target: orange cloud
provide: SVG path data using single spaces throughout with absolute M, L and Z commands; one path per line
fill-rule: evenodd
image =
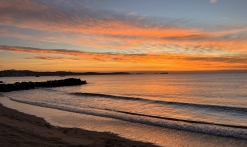
M 36 56 L 23 59 L 21 60 L 30 59 L 38 61 L 43 60 L 49 60 L 50 65 L 52 66 L 52 60 L 56 60 L 56 63 L 59 62 L 57 55 L 62 55 L 59 58 L 73 61 L 74 63 L 76 57 L 76 63 L 79 69 L 81 64 L 85 64 L 86 63 L 92 67 L 90 68 L 101 69 L 105 67 L 106 70 L 110 70 L 125 69 L 129 71 L 140 70 L 148 71 L 157 70 L 181 71 L 196 70 L 247 70 L 247 55 L 225 56 L 219 56 L 182 54 L 128 54 L 106 53 L 97 53 L 76 51 L 72 50 L 54 49 L 43 49 L 23 47 L 0 46 L 0 51 L 8 52 L 21 53 L 28 53 Z M 62 67 L 67 69 L 67 63 Z M 29 63 L 22 63 L 27 65 L 31 63 Z M 65 62 L 61 60 L 61 64 Z M 42 55 L 42 57 L 39 56 Z
M 5 0 L 0 3 L 0 13 L 0 24 L 14 26 L 21 28 L 27 28 L 47 32 L 60 33 L 50 38 L 46 36 L 29 36 L 25 34 L 10 33 L 10 32 L 4 34 L 11 36 L 36 40 L 47 42 L 54 42 L 67 43 L 92 47 L 97 48 L 126 49 L 139 49 L 162 50 L 169 47 L 174 48 L 178 47 L 181 53 L 198 53 L 198 51 L 206 52 L 210 53 L 215 51 L 243 53 L 247 53 L 247 34 L 246 36 L 247 28 L 231 29 L 220 31 L 208 31 L 200 29 L 192 29 L 188 27 L 182 27 L 174 24 L 184 23 L 181 19 L 176 21 L 167 19 L 160 20 L 150 17 L 145 17 L 134 15 L 127 15 L 119 14 L 113 11 L 111 13 L 101 12 L 96 12 L 87 8 L 82 8 L 77 10 L 71 9 L 69 13 L 64 11 L 53 5 L 47 5 L 44 3 L 41 4 L 34 1 L 25 0 L 25 1 L 16 0 L 15 3 Z M 175 48 L 172 52 L 178 52 Z M 242 37 L 238 37 L 242 32 Z M 61 36 L 62 32 L 65 34 Z

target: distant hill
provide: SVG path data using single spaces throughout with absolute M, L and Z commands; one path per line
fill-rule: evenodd
M 131 74 L 127 72 L 114 72 L 106 73 L 90 72 L 70 72 L 64 71 L 48 72 L 41 72 L 26 70 L 2 70 L 4 71 L 0 71 L 0 77 L 12 77 L 29 76 L 38 76 L 36 77 L 41 76 L 61 76 L 78 75 L 110 75 L 127 74 Z

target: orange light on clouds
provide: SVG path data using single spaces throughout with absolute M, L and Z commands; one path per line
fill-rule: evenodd
M 75 9 L 70 7 L 66 8 L 71 11 L 64 11 L 58 7 L 58 1 L 45 2 L 41 2 L 29 0 L 16 0 L 14 4 L 7 0 L 3 0 L 0 4 L 0 31 L 1 37 L 12 43 L 5 46 L 0 44 L 0 52 L 6 54 L 9 58 L 0 55 L 1 62 L 0 69 L 4 69 L 21 68 L 46 70 L 46 64 L 50 64 L 49 69 L 55 70 L 92 71 L 117 71 L 121 70 L 130 71 L 162 71 L 160 70 L 175 71 L 206 70 L 247 70 L 247 30 L 246 25 L 230 25 L 217 28 L 213 24 L 205 27 L 195 24 L 190 20 L 186 20 L 178 18 L 165 18 L 137 15 L 134 13 L 121 13 L 113 11 L 96 11 L 89 7 L 79 7 Z M 19 47 L 15 47 L 16 42 L 23 44 Z M 33 46 L 31 47 L 20 47 L 22 46 Z
M 33 67 L 36 64 L 44 64 L 44 69 L 46 64 L 50 64 L 51 69 L 56 70 L 60 70 L 66 66 L 69 71 L 71 68 L 77 71 L 85 71 L 89 70 L 96 71 L 116 71 L 120 70 L 129 71 L 188 71 L 197 70 L 195 71 L 219 70 L 226 70 L 230 69 L 239 70 L 244 70 L 247 66 L 247 59 L 247 55 L 230 56 L 226 57 L 198 55 L 182 54 L 124 54 L 100 53 L 81 52 L 70 50 L 61 50 L 49 49 L 51 50 L 44 49 L 30 48 L 18 47 L 0 46 L 0 50 L 6 52 L 6 51 L 11 52 L 14 54 L 27 53 L 32 57 L 27 57 L 23 59 L 14 59 L 9 66 L 12 67 L 25 69 L 26 63 L 22 63 L 17 60 L 32 60 Z

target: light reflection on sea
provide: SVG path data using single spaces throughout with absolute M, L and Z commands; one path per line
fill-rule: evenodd
M 209 73 L 205 74 L 176 74 L 158 75 L 154 74 L 132 75 L 118 75 L 78 76 L 70 76 L 87 80 L 88 84 L 80 86 L 49 88 L 40 88 L 32 90 L 4 93 L 5 96 L 9 97 L 12 101 L 61 110 L 65 111 L 66 113 L 71 112 L 92 117 L 113 120 L 124 123 L 137 123 L 141 125 L 153 127 L 172 128 L 189 131 L 205 133 L 213 135 L 227 136 L 247 139 L 247 90 L 247 74 L 243 73 Z M 24 81 L 42 81 L 69 78 L 71 77 L 16 77 L 14 78 L 1 78 L 0 80 L 9 83 Z M 74 123 L 69 121 L 62 121 L 65 117 L 56 117 L 54 116 L 52 120 L 57 123 L 74 125 L 79 126 Z M 113 131 L 112 129 L 101 127 L 101 131 Z M 92 125 L 92 130 L 100 129 Z M 91 126 L 87 124 L 87 130 Z

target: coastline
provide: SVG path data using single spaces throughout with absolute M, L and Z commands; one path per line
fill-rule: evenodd
M 113 122 L 104 120 L 105 119 L 99 121 L 91 118 L 91 116 L 84 115 L 80 118 L 75 120 L 81 124 L 76 128 L 69 125 L 53 124 L 49 117 L 55 117 L 62 111 L 53 109 L 38 107 L 25 104 L 22 104 L 9 100 L 3 96 L 0 106 L 0 127 L 1 131 L 0 136 L 0 146 L 17 146 L 89 146 L 87 147 L 94 146 L 100 147 L 107 146 L 111 147 L 118 146 L 123 146 L 127 147 L 134 146 L 164 146 L 164 147 L 168 146 L 175 147 L 180 146 L 203 147 L 211 146 L 212 147 L 246 147 L 247 140 L 228 137 L 224 137 L 186 131 L 160 127 L 141 125 L 142 129 L 140 129 L 140 124 L 124 122 L 119 123 L 113 119 Z M 71 121 L 76 121 L 72 118 L 76 116 L 77 118 L 77 114 L 69 113 L 62 116 Z M 128 130 L 125 135 L 108 127 L 115 127 L 121 130 Z M 92 123 L 93 121 L 95 129 L 88 129 L 88 125 Z M 98 131 L 102 127 L 112 133 Z M 47 113 L 52 113 L 48 118 Z M 72 117 L 66 117 L 67 115 L 72 115 Z M 153 140 L 148 140 L 150 136 Z M 50 123 L 56 126 L 53 126 L 48 123 Z M 132 141 L 137 139 L 139 141 Z M 62 118 L 60 121 L 64 121 Z M 133 136 L 134 133 L 137 136 Z M 86 130 L 83 126 L 85 126 Z M 149 142 L 151 143 L 144 143 Z
M 100 147 L 107 146 L 111 147 L 116 146 L 123 146 L 128 147 L 135 146 L 139 146 L 158 147 L 150 143 L 147 143 L 129 140 L 118 136 L 118 135 L 106 132 L 99 132 L 89 131 L 81 129 L 75 128 L 67 128 L 57 127 L 53 126 L 48 123 L 42 118 L 20 112 L 16 110 L 5 107 L 0 103 L 0 137 L 1 143 L 0 141 L 0 146 L 26 146 L 24 147 L 33 146 L 84 146 L 91 147 L 95 146 Z

